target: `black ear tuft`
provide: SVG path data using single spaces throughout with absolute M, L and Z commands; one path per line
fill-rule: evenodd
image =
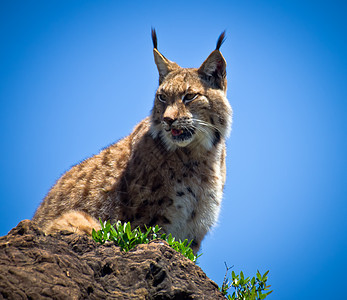
M 153 46 L 156 50 L 157 48 L 157 37 L 155 29 L 154 29 L 152 26 L 151 31 Z
M 220 50 L 219 49 L 224 42 L 226 38 L 225 35 L 225 29 L 220 35 L 217 42 L 216 46 L 216 50 Z

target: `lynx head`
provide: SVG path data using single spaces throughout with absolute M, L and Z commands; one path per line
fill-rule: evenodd
M 216 48 L 201 65 L 198 69 L 194 68 L 181 68 L 180 66 L 164 57 L 157 49 L 157 38 L 155 30 L 152 28 L 152 34 L 154 58 L 156 64 L 159 72 L 159 86 L 157 90 L 151 117 L 151 133 L 154 138 L 159 138 L 165 145 L 169 151 L 173 151 L 180 147 L 196 148 L 203 147 L 207 150 L 211 150 L 213 147 L 218 145 L 228 134 L 231 124 L 231 117 L 232 111 L 226 96 L 227 83 L 226 78 L 226 62 L 219 49 L 224 41 L 225 35 L 225 31 L 220 35 L 218 39 Z

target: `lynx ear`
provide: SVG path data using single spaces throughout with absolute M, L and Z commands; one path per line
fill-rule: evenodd
M 158 69 L 159 73 L 159 84 L 161 84 L 167 74 L 174 70 L 176 70 L 180 68 L 177 64 L 169 60 L 162 55 L 157 49 L 157 38 L 156 33 L 154 28 L 152 28 L 152 38 L 153 44 L 154 50 L 153 48 L 154 59 Z
M 226 62 L 223 56 L 219 50 L 220 46 L 221 46 L 225 39 L 225 30 L 219 37 L 217 43 L 216 48 L 208 57 L 203 63 L 198 70 L 199 74 L 206 80 L 210 82 L 211 85 L 216 87 L 225 91 L 227 86 L 226 77 Z

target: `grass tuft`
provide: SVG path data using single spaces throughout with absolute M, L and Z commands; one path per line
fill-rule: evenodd
M 222 287 L 219 289 L 228 300 L 260 300 L 264 299 L 274 291 L 268 291 L 271 286 L 266 284 L 268 277 L 269 270 L 262 275 L 258 270 L 256 276 L 251 279 L 248 276 L 246 279 L 242 271 L 237 276 L 233 270 L 232 273 L 232 281 L 230 282 L 227 276 L 228 272 L 233 267 L 228 267 L 225 263 L 226 267 L 226 271 L 223 282 Z M 228 294 L 228 291 L 232 286 L 235 290 L 232 295 Z
M 139 226 L 132 230 L 130 222 L 123 223 L 119 221 L 113 225 L 108 221 L 102 222 L 100 219 L 101 229 L 97 231 L 93 228 L 92 234 L 92 238 L 97 242 L 103 244 L 108 241 L 114 242 L 118 246 L 122 249 L 121 250 L 126 252 L 133 248 L 139 244 L 148 244 L 150 241 L 159 239 L 164 240 L 168 243 L 170 247 L 179 252 L 192 261 L 195 262 L 200 255 L 198 256 L 195 255 L 190 247 L 192 241 L 188 242 L 187 239 L 183 241 L 175 239 L 172 235 L 160 234 L 161 228 L 157 225 L 153 227 L 149 227 L 145 226 L 146 231 L 142 232 Z

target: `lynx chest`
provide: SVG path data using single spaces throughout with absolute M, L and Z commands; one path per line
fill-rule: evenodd
M 223 183 L 221 172 L 221 158 L 215 156 L 209 157 L 203 156 L 194 158 L 185 151 L 177 151 L 168 155 L 162 155 L 158 153 L 151 154 L 141 157 L 133 157 L 134 164 L 126 170 L 123 181 L 117 194 L 120 202 L 124 205 L 121 214 L 124 220 L 132 221 L 133 224 L 138 225 L 146 224 L 151 226 L 157 224 L 162 227 L 165 232 L 170 233 L 178 239 L 193 239 L 199 242 L 210 228 L 216 221 L 218 217 L 222 195 Z

